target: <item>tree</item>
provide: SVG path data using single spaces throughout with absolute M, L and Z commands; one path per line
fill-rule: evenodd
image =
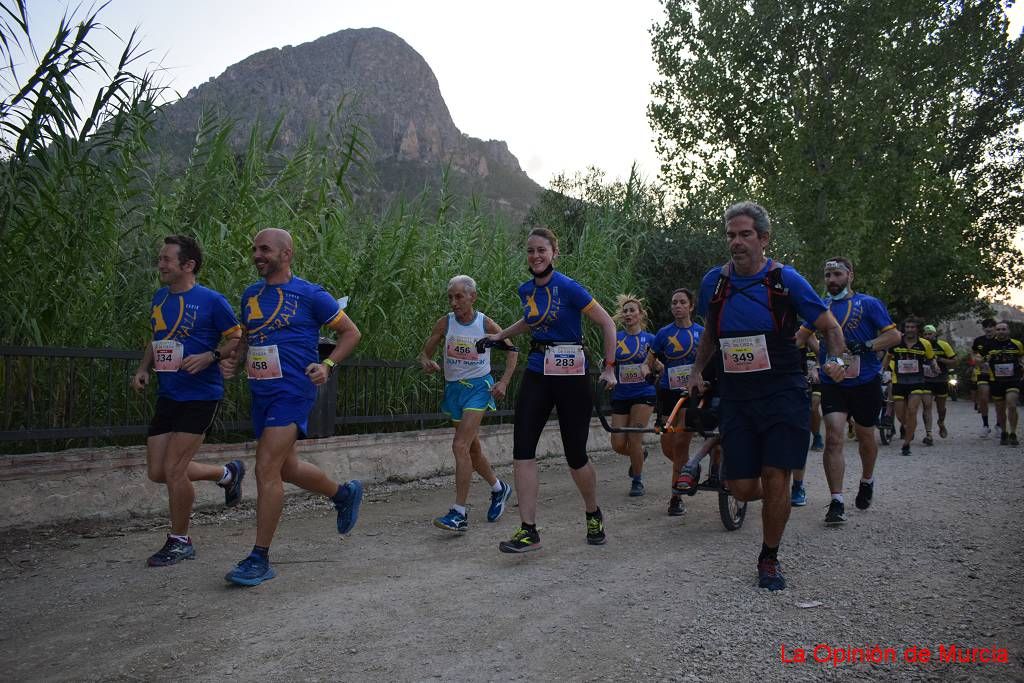
M 915 0 L 850 3 L 838 0 L 664 0 L 666 19 L 654 27 L 652 44 L 661 79 L 654 84 L 649 116 L 657 136 L 663 179 L 687 205 L 722 206 L 746 197 L 765 203 L 778 229 L 797 237 L 796 266 L 816 270 L 827 256 L 843 254 L 855 261 L 860 286 L 886 301 L 896 316 L 914 313 L 934 318 L 970 310 L 985 291 L 1002 291 L 1019 281 L 1021 254 L 1012 242 L 1024 208 L 1024 157 L 1022 91 L 1024 80 L 1024 35 L 1009 40 L 1004 4 L 994 0 Z

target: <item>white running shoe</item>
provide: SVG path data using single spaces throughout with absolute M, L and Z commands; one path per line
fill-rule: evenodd
M 991 430 L 989 426 L 983 426 L 979 434 L 980 438 L 988 438 L 991 434 Z

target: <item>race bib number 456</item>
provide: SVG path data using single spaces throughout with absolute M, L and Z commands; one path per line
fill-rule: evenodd
M 766 339 L 764 335 L 724 339 L 720 341 L 725 373 L 745 373 L 766 371 L 772 369 L 768 353 Z
M 545 349 L 544 364 L 544 375 L 584 375 L 586 370 L 583 349 L 582 345 L 561 345 L 557 346 L 550 346 Z
M 282 373 L 278 349 L 276 345 L 269 346 L 255 346 L 249 347 L 247 357 L 247 374 L 249 379 L 258 380 L 281 379 Z
M 446 348 L 446 356 L 449 358 L 468 361 L 476 361 L 480 360 L 480 354 L 476 352 L 475 340 L 465 337 L 460 337 L 454 336 L 448 338 Z

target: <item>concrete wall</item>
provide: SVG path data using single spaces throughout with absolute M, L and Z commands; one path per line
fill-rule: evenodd
M 62 523 L 73 520 L 122 519 L 133 517 L 167 516 L 166 488 L 147 479 L 144 446 L 126 448 L 78 449 L 52 453 L 0 456 L 0 529 Z M 452 429 L 336 437 L 304 441 L 299 446 L 300 457 L 316 464 L 332 477 L 340 481 L 356 478 L 371 483 L 394 479 L 405 481 L 454 472 L 454 460 L 451 451 Z M 255 441 L 241 444 L 205 445 L 196 457 L 196 461 L 221 464 L 237 458 L 244 461 L 249 471 L 245 484 L 245 499 L 255 497 L 254 457 Z M 512 425 L 500 425 L 481 428 L 482 449 L 494 465 L 511 463 Z M 196 485 L 196 507 L 224 505 L 222 489 L 202 481 Z M 538 455 L 559 455 L 563 452 L 556 422 L 551 422 L 541 437 Z M 591 447 L 596 450 L 608 449 L 608 438 L 595 419 L 591 428 Z M 286 493 L 297 492 L 296 488 L 286 485 Z

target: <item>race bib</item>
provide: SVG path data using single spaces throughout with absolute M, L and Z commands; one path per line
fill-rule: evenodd
M 152 345 L 154 357 L 154 368 L 156 372 L 176 372 L 180 369 L 183 358 L 183 344 L 174 340 L 163 340 L 161 341 L 153 341 Z
M 920 368 L 919 361 L 915 359 L 899 359 L 897 362 L 897 373 L 906 375 L 909 374 L 916 374 L 920 372 Z
M 544 375 L 584 375 L 586 371 L 584 354 L 582 345 L 560 345 L 546 347 L 544 359 Z
M 925 378 L 934 378 L 939 376 L 939 371 L 935 370 L 932 365 L 925 365 L 923 369 L 923 373 Z
M 255 346 L 249 347 L 247 357 L 247 374 L 249 379 L 258 380 L 280 379 L 282 374 L 278 348 L 275 344 L 270 346 Z
M 642 364 L 626 364 L 618 366 L 619 370 L 618 382 L 622 384 L 637 384 L 644 381 L 643 367 Z
M 766 339 L 763 335 L 725 339 L 720 340 L 724 369 L 725 373 L 745 373 L 765 371 L 772 369 L 768 353 Z
M 1014 363 L 994 363 L 994 373 L 995 377 L 1001 377 L 1005 378 L 1008 377 L 1012 378 L 1014 375 Z
M 687 388 L 690 376 L 692 373 L 693 364 L 687 364 L 667 368 L 669 388 L 673 390 L 684 390 Z
M 468 361 L 478 361 L 480 357 L 476 350 L 475 341 L 467 337 L 460 337 L 454 336 L 447 339 L 446 356 L 450 358 Z
M 861 364 L 861 359 L 860 355 L 844 354 L 843 358 L 846 365 L 844 372 L 844 379 L 857 378 L 860 376 Z

